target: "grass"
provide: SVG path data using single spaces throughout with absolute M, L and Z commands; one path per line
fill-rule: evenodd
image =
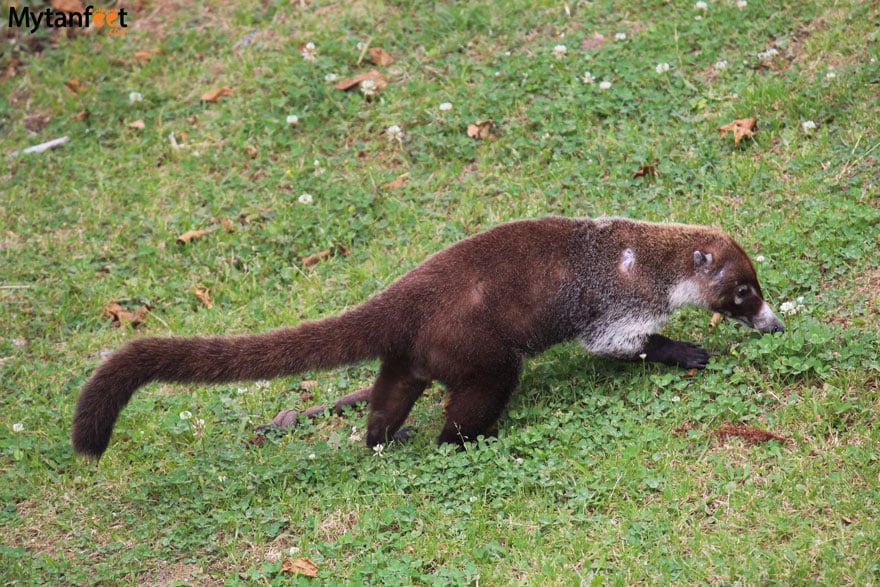
M 469 2 L 208 2 L 194 5 L 148 0 L 134 5 L 128 34 L 28 35 L 4 29 L 0 73 L 16 59 L 15 73 L 0 84 L 0 333 L 0 529 L 0 576 L 3 584 L 349 584 L 814 584 L 863 585 L 880 583 L 880 499 L 878 351 L 880 197 L 877 184 L 880 77 L 877 3 L 843 0 L 834 4 L 712 1 L 704 12 L 689 2 Z M 589 357 L 570 343 L 532 360 L 497 437 L 457 451 L 433 445 L 442 420 L 441 389 L 432 387 L 410 418 L 419 431 L 411 442 L 374 453 L 354 439 L 366 423 L 362 412 L 323 418 L 252 449 L 246 441 L 281 408 L 315 405 L 370 383 L 376 364 L 271 381 L 268 385 L 152 386 L 141 391 L 122 415 L 108 454 L 97 464 L 74 458 L 67 437 L 77 391 L 105 352 L 146 333 L 187 335 L 260 331 L 334 313 L 358 303 L 445 245 L 507 219 L 547 215 L 604 215 L 720 225 L 756 256 L 764 291 L 775 307 L 803 298 L 784 336 L 763 337 L 726 322 L 711 330 L 705 313 L 682 311 L 666 330 L 706 345 L 716 354 L 708 369 L 693 376 L 663 367 L 614 364 Z M 335 89 L 333 80 L 369 70 L 358 43 L 385 49 L 397 61 L 379 68 L 391 83 L 372 98 Z M 757 444 L 712 435 L 724 422 L 753 425 L 789 438 Z M 108 302 L 152 308 L 144 325 L 118 329 L 101 312 Z M 736 146 L 717 127 L 746 116 L 758 118 L 758 134 Z M 11 157 L 9 153 L 65 134 L 72 140 L 56 151 Z M 318 581 L 281 570 L 301 557 L 316 563 Z M 493 119 L 493 137 L 479 141 L 466 136 L 467 124 Z M 212 104 L 199 101 L 203 93 L 227 85 L 233 93 Z M 183 246 L 176 237 L 195 228 L 212 232 Z M 308 268 L 302 259 L 327 249 L 332 256 Z M 304 379 L 318 382 L 311 399 L 300 399 Z M 211 309 L 193 294 L 198 285 L 211 291 Z M 317 59 L 304 60 L 300 46 L 313 41 Z M 385 133 L 394 124 L 404 131 L 399 142 Z M 634 176 L 653 164 L 657 175 Z

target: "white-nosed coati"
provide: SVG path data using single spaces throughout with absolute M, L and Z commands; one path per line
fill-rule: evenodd
M 72 443 L 78 453 L 100 457 L 108 445 L 117 416 L 138 388 L 152 381 L 217 383 L 271 378 L 379 358 L 382 366 L 370 394 L 366 443 L 372 447 L 395 436 L 414 403 L 432 379 L 445 385 L 450 395 L 439 443 L 461 443 L 490 432 L 518 383 L 523 360 L 565 340 L 576 338 L 592 353 L 624 360 L 643 359 L 688 368 L 704 368 L 710 353 L 694 344 L 672 340 L 656 333 L 675 309 L 688 304 L 723 314 L 762 332 L 782 332 L 785 328 L 763 299 L 753 265 L 744 250 L 725 233 L 710 227 L 640 222 L 621 218 L 577 219 L 551 217 L 503 224 L 455 244 L 434 255 L 363 304 L 342 314 L 258 335 L 203 338 L 145 338 L 132 341 L 101 364 L 80 393 L 73 422 Z

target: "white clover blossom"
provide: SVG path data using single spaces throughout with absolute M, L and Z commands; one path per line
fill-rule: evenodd
M 303 58 L 307 61 L 315 61 L 316 57 L 316 45 L 312 42 L 307 42 L 303 47 L 300 52 Z
M 308 455 L 308 459 L 310 460 L 314 460 L 316 458 L 316 454 L 315 453 L 311 453 Z
M 607 90 L 611 88 L 612 84 L 610 81 L 604 80 L 599 84 L 599 88 L 602 90 Z
M 186 410 L 185 410 L 181 412 L 180 411 L 179 418 L 182 420 L 187 420 L 192 419 L 193 415 L 190 411 Z
M 373 448 L 374 453 L 378 456 L 382 455 L 384 449 L 384 445 L 380 443 L 381 444 L 376 444 Z
M 805 133 L 809 133 L 815 129 L 816 129 L 817 125 L 814 121 L 810 120 L 806 120 L 801 123 L 802 128 Z
M 133 91 L 129 93 L 129 103 L 132 104 L 143 101 L 143 95 L 139 92 Z
M 718 70 L 722 70 L 728 67 L 728 63 L 726 60 L 720 59 L 714 64 L 714 68 Z
M 297 125 L 299 122 L 299 117 L 296 115 L 291 114 L 286 117 L 286 121 L 288 125 Z
M 737 0 L 736 5 L 737 8 L 741 10 L 745 8 L 748 4 L 749 3 L 745 0 Z
M 595 81 L 595 77 L 588 71 L 586 71 L 580 78 L 583 83 L 588 84 L 593 84 Z
M 313 163 L 314 167 L 314 175 L 317 176 L 322 175 L 326 170 L 321 165 L 321 164 L 320 160 L 316 159 L 315 159 Z
M 338 75 L 335 73 L 329 73 L 324 76 L 325 83 L 326 82 L 334 82 L 338 80 Z
M 306 193 L 302 194 L 298 197 L 298 202 L 302 204 L 309 205 L 313 203 L 313 197 L 311 194 Z
M 759 263 L 763 263 L 765 261 L 765 257 L 762 255 L 758 255 L 755 257 L 755 261 Z
M 708 9 L 708 4 L 702 0 L 695 3 L 694 6 L 695 9 L 700 10 L 707 11 Z
M 14 423 L 12 428 L 14 433 L 19 433 L 23 432 L 25 428 L 23 422 L 18 422 Z
M 226 475 L 219 475 L 217 479 L 218 479 L 218 482 L 222 484 L 226 482 L 228 478 Z
M 826 73 L 826 79 L 832 79 L 836 78 L 836 73 L 833 71 L 828 71 L 830 72 Z
M 787 301 L 780 304 L 779 311 L 784 315 L 794 315 L 806 310 L 804 303 L 803 305 L 804 297 L 799 295 L 794 302 L 790 301 Z
M 670 66 L 668 63 L 662 62 L 664 63 L 659 63 L 655 68 L 655 69 L 658 74 L 662 74 L 667 72 L 670 70 Z
M 619 32 L 615 34 L 615 39 L 618 40 L 624 40 L 627 38 L 627 34 L 624 32 Z
M 558 59 L 562 59 L 566 56 L 567 52 L 567 46 L 560 44 L 554 47 L 552 51 L 554 57 Z
M 453 106 L 451 102 L 444 102 L 439 105 L 439 110 L 442 111 L 448 111 L 452 110 Z
M 374 79 L 365 79 L 360 82 L 359 87 L 364 96 L 369 97 L 374 96 L 377 89 L 377 85 Z
M 270 382 L 267 380 L 258 380 L 254 383 L 257 389 L 262 389 L 267 388 L 270 386 Z M 310 203 L 311 201 L 311 196 L 308 194 L 303 194 L 303 196 L 299 196 L 302 198 L 304 196 L 308 196 L 309 200 Z
M 400 143 L 402 140 L 403 132 L 400 126 L 395 124 L 388 127 L 385 132 L 386 136 L 390 142 L 395 142 Z
M 757 57 L 763 61 L 766 61 L 771 59 L 779 54 L 779 51 L 774 47 L 770 47 L 765 51 L 757 53 Z

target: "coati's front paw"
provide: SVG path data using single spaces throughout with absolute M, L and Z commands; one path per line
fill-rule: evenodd
M 711 356 L 709 352 L 698 345 L 694 343 L 673 340 L 661 335 L 653 335 L 649 340 L 645 350 L 645 360 L 690 369 L 702 369 L 706 367 Z

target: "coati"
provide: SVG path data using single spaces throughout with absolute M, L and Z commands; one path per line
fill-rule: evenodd
M 763 299 L 753 264 L 742 248 L 722 231 L 711 227 L 643 222 L 621 218 L 579 219 L 549 217 L 505 223 L 463 240 L 435 254 L 364 303 L 342 314 L 256 335 L 202 338 L 144 338 L 130 342 L 100 365 L 78 396 L 71 441 L 77 453 L 99 457 L 106 451 L 118 415 L 137 389 L 150 382 L 214 383 L 271 378 L 379 358 L 382 366 L 370 393 L 366 444 L 372 447 L 394 437 L 429 381 L 437 380 L 447 387 L 446 421 L 438 442 L 459 444 L 490 432 L 519 382 L 523 360 L 563 341 L 578 338 L 588 352 L 616 359 L 652 361 L 687 368 L 703 368 L 711 355 L 695 344 L 670 339 L 657 333 L 675 309 L 688 304 L 723 314 L 763 333 L 784 332 L 784 326 Z

